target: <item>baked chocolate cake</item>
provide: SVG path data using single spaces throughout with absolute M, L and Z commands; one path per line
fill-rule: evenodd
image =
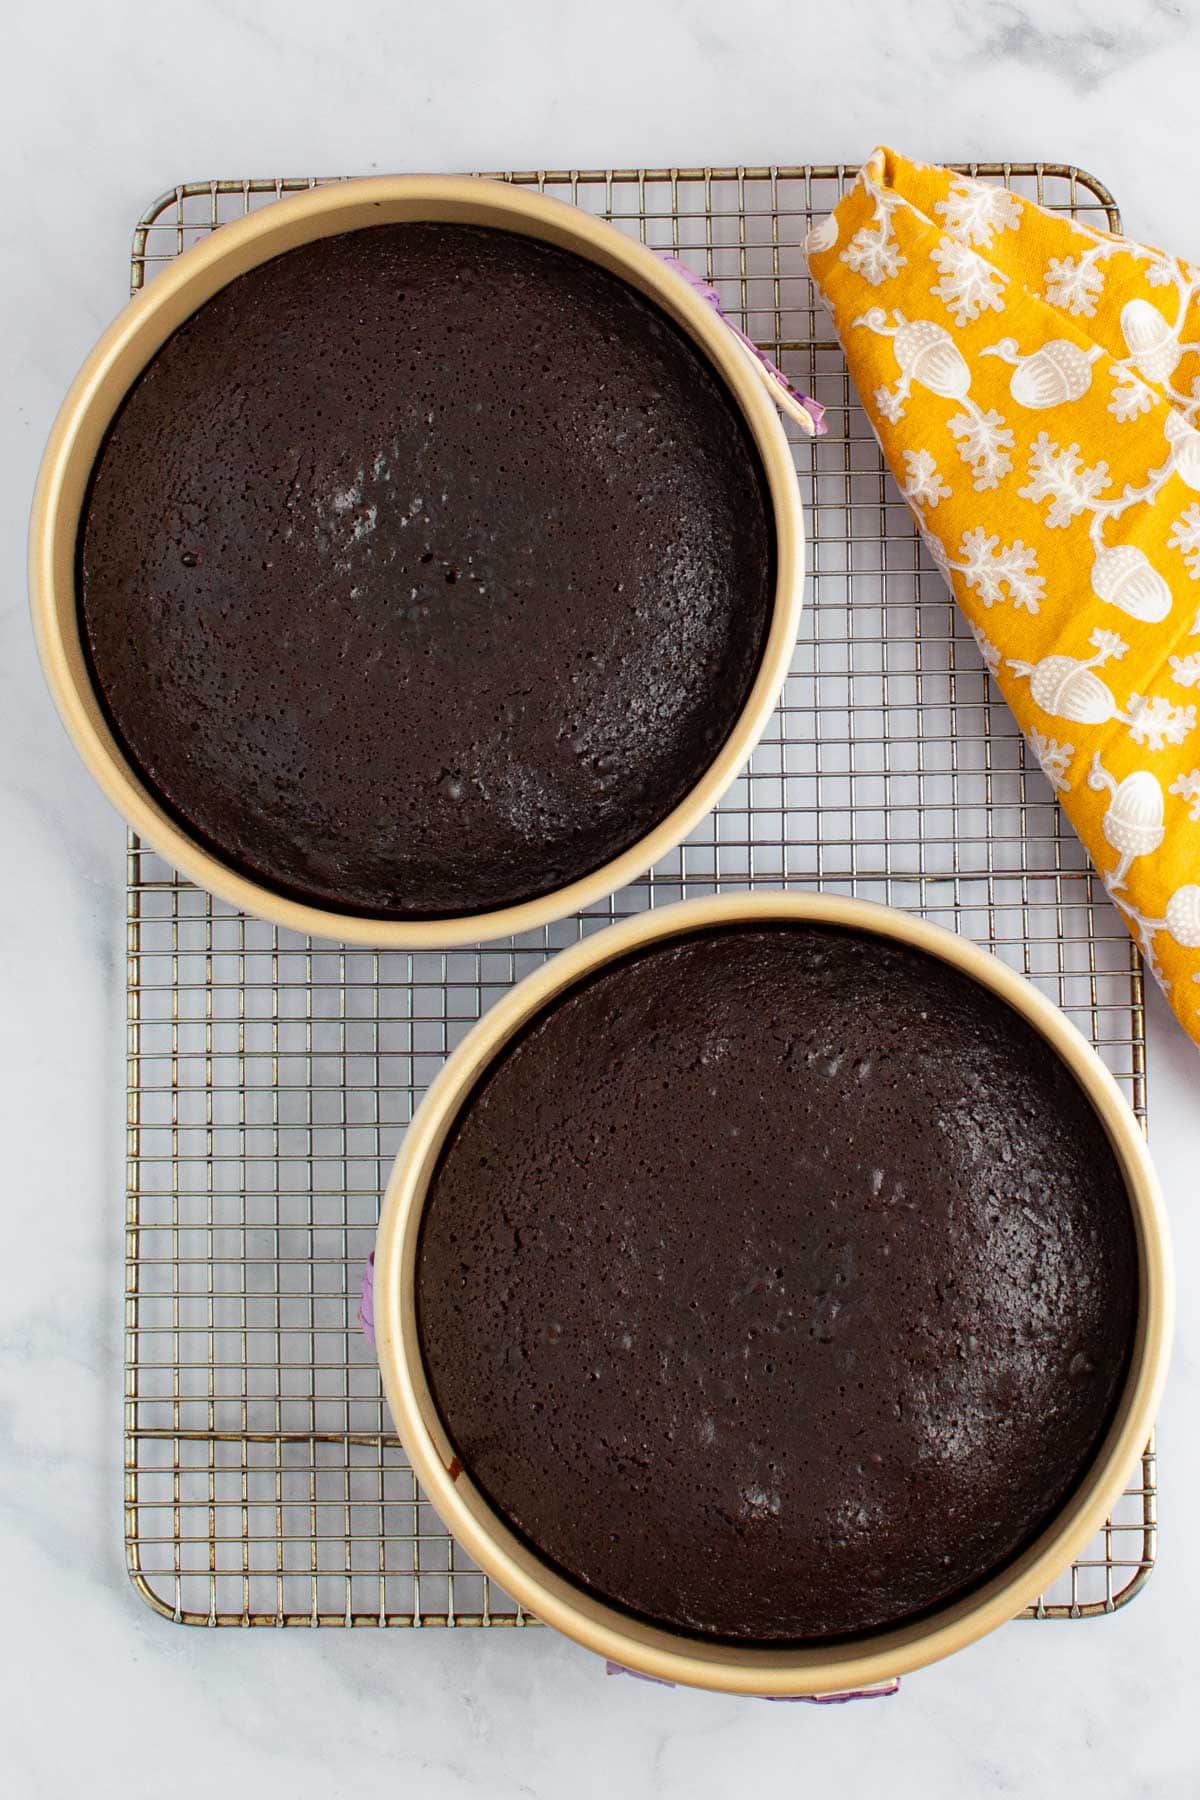
M 705 772 L 742 710 L 759 665 L 773 602 L 773 538 L 764 474 L 742 418 L 702 354 L 666 316 L 617 277 L 572 254 L 504 231 L 416 222 L 367 228 L 300 247 L 234 281 L 193 315 L 154 357 L 118 413 L 94 472 L 79 543 L 82 624 L 97 688 L 125 754 L 169 811 L 221 858 L 275 889 L 332 908 L 409 919 L 486 910 L 544 894 L 600 867 L 661 821 Z
M 924 1613 L 993 1575 L 1036 1537 L 1081 1478 L 1112 1418 L 1132 1351 L 1138 1278 L 1135 1232 L 1120 1172 L 1099 1120 L 1062 1062 L 1016 1013 L 962 974 L 907 946 L 818 924 L 715 931 L 646 949 L 554 1001 L 491 1067 L 449 1137 L 427 1199 L 417 1270 L 418 1323 L 433 1397 L 465 1468 L 511 1525 L 562 1571 L 633 1614 L 692 1632 L 766 1643 L 850 1636 Z

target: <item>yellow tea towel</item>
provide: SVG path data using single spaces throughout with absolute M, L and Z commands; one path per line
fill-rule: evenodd
M 981 652 L 1184 1028 L 1200 1042 L 1200 430 L 1200 270 L 990 185 L 878 149 L 829 219 L 814 227 L 807 245 L 811 274 L 829 305 L 851 371 L 893 473 L 976 636 Z

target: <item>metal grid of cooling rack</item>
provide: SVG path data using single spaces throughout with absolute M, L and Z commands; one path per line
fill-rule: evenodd
M 853 176 L 841 166 L 513 174 L 684 258 L 719 287 L 732 316 L 827 410 L 829 437 L 794 444 L 811 541 L 808 602 L 785 695 L 747 771 L 711 818 L 642 881 L 582 916 L 518 940 L 438 954 L 369 953 L 308 941 L 241 915 L 186 883 L 134 839 L 129 845 L 126 1538 L 130 1577 L 151 1606 L 177 1621 L 214 1625 L 518 1625 L 530 1623 L 453 1545 L 417 1488 L 385 1412 L 373 1357 L 355 1325 L 358 1288 L 390 1162 L 415 1105 L 446 1054 L 492 1000 L 556 949 L 630 911 L 731 885 L 814 885 L 915 910 L 985 943 L 1040 984 L 1093 1039 L 1144 1123 L 1146 1099 L 1141 968 L 1129 939 L 1025 747 L 890 480 L 804 269 L 802 239 Z M 1156 1489 L 1151 1450 L 1089 1552 L 1026 1616 L 1072 1618 L 1112 1611 L 1138 1591 L 1154 1564 Z M 132 288 L 225 221 L 311 181 L 216 181 L 177 188 L 151 206 L 134 233 Z M 1120 224 L 1111 198 L 1093 179 L 1065 166 L 1004 164 L 968 168 L 1107 228 Z

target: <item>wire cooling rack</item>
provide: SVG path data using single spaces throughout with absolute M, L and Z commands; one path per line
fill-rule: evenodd
M 418 1489 L 386 1415 L 373 1355 L 355 1325 L 358 1289 L 390 1163 L 416 1104 L 447 1053 L 488 1005 L 555 950 L 629 912 L 729 885 L 813 885 L 918 911 L 989 946 L 1045 989 L 1094 1041 L 1144 1124 L 1146 1100 L 1142 975 L 1136 952 L 1017 732 L 889 477 L 804 269 L 803 237 L 854 175 L 840 166 L 511 174 L 679 255 L 717 285 L 732 316 L 827 410 L 828 438 L 794 443 L 811 544 L 808 599 L 786 693 L 748 769 L 711 818 L 644 880 L 577 918 L 516 940 L 439 954 L 371 953 L 310 941 L 247 918 L 185 882 L 133 838 L 128 855 L 128 1109 L 126 1535 L 129 1574 L 148 1603 L 175 1621 L 213 1625 L 520 1625 L 532 1623 L 450 1540 Z M 1138 1591 L 1154 1564 L 1156 1489 L 1152 1449 L 1087 1555 L 1026 1616 L 1072 1618 L 1113 1611 Z M 153 204 L 135 229 L 132 288 L 228 220 L 311 181 L 219 181 L 176 188 Z M 1066 166 L 1007 164 L 968 168 L 1106 228 L 1120 225 L 1112 199 L 1094 179 Z

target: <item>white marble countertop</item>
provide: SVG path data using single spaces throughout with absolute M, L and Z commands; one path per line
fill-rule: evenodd
M 1123 1614 L 1087 1625 L 1010 1626 L 956 1659 L 908 1680 L 899 1699 L 820 1712 L 607 1681 L 593 1660 L 551 1634 L 182 1631 L 149 1614 L 127 1585 L 121 1551 L 121 1082 L 123 829 L 88 781 L 55 721 L 34 661 L 22 575 L 27 500 L 48 424 L 75 366 L 123 297 L 130 221 L 168 183 L 213 175 L 556 165 L 857 161 L 879 140 L 932 159 L 1045 158 L 1080 163 L 1112 186 L 1131 231 L 1200 259 L 1196 180 L 1200 12 L 1193 0 L 920 1 L 804 7 L 793 0 L 612 0 L 601 9 L 566 0 L 362 0 L 350 9 L 315 5 L 45 0 L 8 18 L 0 97 L 5 179 L 0 327 L 3 383 L 0 816 L 7 853 L 0 928 L 5 1183 L 0 1216 L 0 1594 L 4 1791 L 33 1796 L 249 1793 L 329 1797 L 387 1791 L 424 1796 L 658 1796 L 826 1791 L 914 1796 L 1194 1796 L 1200 1789 L 1200 1746 L 1190 1712 L 1200 1594 L 1199 1065 L 1155 995 L 1151 1009 L 1152 1138 L 1178 1235 L 1181 1329 L 1160 1435 L 1164 1521 L 1160 1565 L 1146 1593 Z

